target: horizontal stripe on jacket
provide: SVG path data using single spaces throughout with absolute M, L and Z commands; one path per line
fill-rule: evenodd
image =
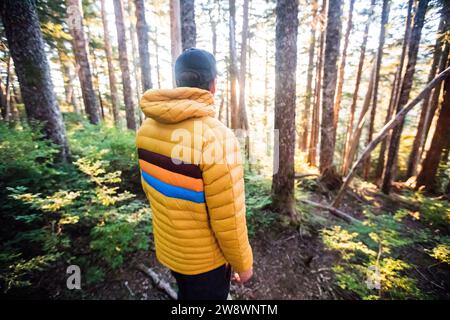
M 202 179 L 202 173 L 198 165 L 183 163 L 178 164 L 174 162 L 174 159 L 163 155 L 146 150 L 139 148 L 138 153 L 139 158 L 169 171 L 175 172 L 183 175 L 198 179 Z
M 168 184 L 180 187 L 199 192 L 204 190 L 203 181 L 202 179 L 197 179 L 174 172 L 165 169 L 148 162 L 144 160 L 140 159 L 139 162 L 141 169 L 147 173 L 153 176 L 159 180 Z
M 161 181 L 149 174 L 142 170 L 141 171 L 142 176 L 145 182 L 151 186 L 156 190 L 162 194 L 168 197 L 176 198 L 190 201 L 198 203 L 204 203 L 205 201 L 204 192 L 200 192 L 189 190 L 184 188 L 171 185 Z

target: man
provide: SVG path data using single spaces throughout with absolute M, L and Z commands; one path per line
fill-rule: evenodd
M 179 55 L 175 65 L 176 89 L 148 90 L 139 102 L 146 119 L 136 135 L 142 184 L 153 211 L 153 229 L 157 259 L 171 270 L 177 282 L 179 300 L 210 299 L 227 299 L 230 286 L 231 267 L 235 270 L 234 279 L 241 284 L 248 281 L 253 273 L 253 255 L 248 239 L 245 212 L 245 197 L 242 165 L 240 161 L 239 145 L 233 133 L 214 117 L 214 95 L 216 87 L 216 60 L 208 51 L 192 48 Z

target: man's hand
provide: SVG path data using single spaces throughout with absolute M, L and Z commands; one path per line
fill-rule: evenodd
M 253 268 L 250 269 L 246 271 L 240 272 L 239 273 L 235 272 L 232 279 L 238 283 L 242 284 L 248 281 L 253 275 Z

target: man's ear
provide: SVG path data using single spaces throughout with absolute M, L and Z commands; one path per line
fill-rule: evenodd
M 215 78 L 212 82 L 211 80 L 210 89 L 209 91 L 214 95 L 216 91 L 216 85 L 217 81 Z

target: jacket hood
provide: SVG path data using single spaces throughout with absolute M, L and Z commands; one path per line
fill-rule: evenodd
M 145 92 L 140 101 L 140 106 L 143 113 L 148 117 L 162 123 L 176 123 L 191 118 L 209 116 L 213 117 L 215 115 L 214 106 L 214 100 L 213 95 L 209 91 L 197 88 L 183 87 L 179 87 L 174 89 L 152 89 Z

